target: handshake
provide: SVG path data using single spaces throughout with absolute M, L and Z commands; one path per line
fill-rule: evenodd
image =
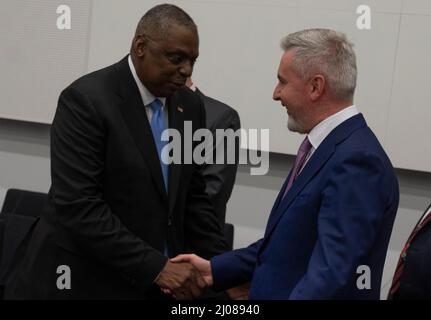
M 213 280 L 210 261 L 204 259 L 194 254 L 183 254 L 169 260 L 154 282 L 161 288 L 162 292 L 178 300 L 189 300 L 199 298 L 205 290 L 213 285 Z M 248 284 L 246 285 L 230 289 L 227 292 L 231 299 L 242 299 L 248 295 Z
M 155 282 L 165 294 L 171 294 L 175 299 L 182 300 L 186 300 L 195 299 L 201 296 L 204 290 L 208 287 L 212 286 L 213 282 L 210 261 L 204 259 L 193 254 L 183 254 L 169 260 L 155 281 Z

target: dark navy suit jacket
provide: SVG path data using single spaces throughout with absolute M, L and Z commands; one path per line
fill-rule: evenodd
M 283 195 L 287 182 L 283 186 L 275 202 L 268 221 L 264 238 L 246 248 L 233 251 L 214 257 L 211 262 L 215 290 L 223 289 L 251 281 L 249 299 L 379 299 L 382 274 L 388 245 L 399 201 L 399 192 L 398 183 L 389 159 L 375 136 L 367 125 L 363 116 L 359 114 L 347 120 L 334 129 L 317 148 L 285 197 Z M 357 273 L 358 267 L 363 265 L 368 266 L 370 271 L 370 289 L 358 287 L 357 282 L 364 284 L 363 272 Z
M 404 265 L 404 269 L 401 276 L 399 289 L 394 296 L 394 300 L 399 299 L 409 300 L 416 299 L 431 299 L 431 222 L 427 222 L 415 236 L 407 250 Z M 431 209 L 431 203 L 423 214 L 425 215 Z M 422 220 L 423 216 L 422 216 L 418 223 Z

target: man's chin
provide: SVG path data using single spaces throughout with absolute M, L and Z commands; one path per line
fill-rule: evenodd
M 291 119 L 293 118 L 289 116 L 287 123 L 287 128 L 292 132 L 296 132 L 300 133 L 300 127 L 295 120 Z
M 309 132 L 303 128 L 305 127 L 303 126 L 296 121 L 289 117 L 288 121 L 287 122 L 287 129 L 288 127 L 289 131 L 294 132 L 301 134 L 305 134 Z

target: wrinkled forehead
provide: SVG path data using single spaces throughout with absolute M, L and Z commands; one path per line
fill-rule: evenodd
M 189 27 L 182 26 L 176 25 L 171 25 L 167 30 L 167 32 L 163 38 L 159 41 L 159 45 L 167 52 L 173 52 L 180 51 L 185 53 L 196 58 L 199 54 L 199 37 L 197 31 Z

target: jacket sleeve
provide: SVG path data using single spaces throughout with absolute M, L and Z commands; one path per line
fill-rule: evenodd
M 257 254 L 262 243 L 262 239 L 245 248 L 239 249 L 232 251 L 214 257 L 210 260 L 214 284 L 213 285 L 214 290 L 219 291 L 228 289 L 251 281 L 255 268 L 257 260 Z
M 393 180 L 389 177 L 387 167 L 378 156 L 365 152 L 358 152 L 345 156 L 329 173 L 329 180 L 325 188 L 322 192 L 322 200 L 318 218 L 318 238 L 310 259 L 306 273 L 292 291 L 289 299 L 309 300 L 342 298 L 344 291 L 356 286 L 357 274 L 357 269 L 367 257 L 375 242 L 382 227 L 386 212 L 395 191 Z

